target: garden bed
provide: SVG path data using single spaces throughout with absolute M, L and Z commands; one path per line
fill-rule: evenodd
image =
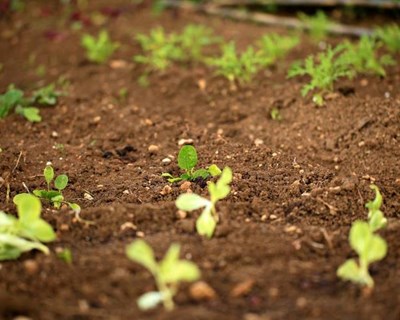
M 168 31 L 180 30 L 189 23 L 204 24 L 214 29 L 216 34 L 236 41 L 240 49 L 271 30 L 285 35 L 287 30 L 237 22 L 186 12 L 167 11 L 155 18 L 147 5 L 137 6 L 118 1 L 122 14 L 105 25 L 114 39 L 122 44 L 107 65 L 97 65 L 86 62 L 79 34 L 61 29 L 59 7 L 48 5 L 45 10 L 34 1 L 25 10 L 1 21 L 0 61 L 4 66 L 0 76 L 1 93 L 11 82 L 29 93 L 37 81 L 47 84 L 64 76 L 71 84 L 57 106 L 41 108 L 42 122 L 31 124 L 15 113 L 0 122 L 0 173 L 10 187 L 10 197 L 25 191 L 23 183 L 31 190 L 43 187 L 42 171 L 47 161 L 51 161 L 57 172 L 69 174 L 71 184 L 65 191 L 65 198 L 82 205 L 81 217 L 96 223 L 91 226 L 76 220 L 67 207 L 57 211 L 46 205 L 42 215 L 57 231 L 57 240 L 49 245 L 52 253 L 47 256 L 37 252 L 25 253 L 19 260 L 0 263 L 0 319 L 12 319 L 20 315 L 35 319 L 235 319 L 254 320 L 287 319 L 398 319 L 400 315 L 400 247 L 398 243 L 400 204 L 400 65 L 388 68 L 386 77 L 362 76 L 339 83 L 324 107 L 315 107 L 310 98 L 299 95 L 304 81 L 300 78 L 286 79 L 287 69 L 294 60 L 303 58 L 319 49 L 306 36 L 287 58 L 258 75 L 252 83 L 234 88 L 203 65 L 172 66 L 166 73 L 152 73 L 147 89 L 137 84 L 142 68 L 132 62 L 132 56 L 141 52 L 133 36 L 161 24 Z M 192 139 L 198 152 L 200 165 L 230 166 L 234 174 L 231 194 L 218 205 L 221 221 L 212 240 L 200 237 L 195 230 L 196 211 L 181 219 L 173 202 L 182 192 L 178 183 L 165 193 L 167 182 L 160 174 L 164 172 L 179 173 L 176 161 L 180 139 Z M 182 256 L 198 264 L 204 281 L 215 290 L 216 296 L 208 301 L 196 301 L 189 292 L 190 283 L 183 285 L 176 298 L 177 308 L 169 313 L 160 308 L 145 313 L 137 309 L 136 298 L 154 288 L 153 278 L 146 270 L 126 257 L 125 247 L 138 237 L 145 238 L 160 258 L 173 241 L 182 244 Z M 389 219 L 388 227 L 381 234 L 388 242 L 388 256 L 370 269 L 375 281 L 374 291 L 368 295 L 362 288 L 337 278 L 336 270 L 346 259 L 355 255 L 348 243 L 349 228 L 355 219 L 366 219 L 365 203 L 375 196 L 368 186 L 372 183 L 378 185 L 384 198 L 382 210 Z M 67 264 L 54 253 L 59 247 L 72 250 L 73 264 Z M 0 192 L 1 210 L 15 212 L 12 201 L 6 202 L 6 182 Z M 205 184 L 193 182 L 190 189 L 199 194 L 207 195 Z M 282 121 L 273 121 L 269 113 L 274 106 L 280 110 Z M 46 66 L 46 75 L 39 77 L 35 69 L 42 64 Z M 121 87 L 129 92 L 125 101 L 118 98 Z M 96 7 L 103 8 L 108 1 L 96 1 Z M 29 64 L 29 56 L 35 53 L 35 63 Z M 335 43 L 342 39 L 335 37 L 327 41 Z M 161 160 L 168 157 L 173 160 L 168 164 Z M 49 31 L 58 31 L 49 38 Z

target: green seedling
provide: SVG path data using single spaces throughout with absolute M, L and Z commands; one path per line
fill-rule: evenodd
M 231 189 L 229 185 L 232 180 L 232 172 L 229 167 L 225 167 L 222 172 L 221 176 L 217 182 L 209 182 L 208 186 L 208 190 L 210 194 L 210 200 L 193 193 L 188 193 L 182 194 L 177 198 L 176 203 L 177 208 L 184 211 L 191 211 L 203 208 L 203 210 L 196 222 L 196 227 L 197 231 L 201 236 L 212 237 L 219 219 L 219 216 L 216 210 L 216 205 L 219 200 L 226 198 L 229 194 Z
M 375 191 L 375 199 L 371 201 L 370 201 L 366 204 L 366 208 L 368 208 L 368 221 L 372 232 L 376 232 L 376 231 L 385 227 L 386 227 L 387 223 L 387 217 L 386 219 L 383 213 L 380 209 L 383 201 L 383 199 L 378 187 L 375 185 L 371 185 L 370 188 Z
M 392 52 L 393 53 L 400 52 L 400 26 L 395 24 L 394 24 L 379 28 L 375 31 L 375 37 L 382 41 L 388 50 Z
M 67 248 L 65 248 L 57 252 L 57 257 L 61 260 L 68 264 L 72 264 L 73 263 L 73 259 L 71 250 Z
M 38 197 L 50 201 L 56 209 L 60 208 L 63 203 L 67 204 L 72 210 L 78 214 L 81 209 L 78 204 L 65 201 L 64 197 L 61 192 L 67 187 L 68 183 L 68 176 L 64 174 L 57 176 L 54 180 L 55 174 L 52 165 L 48 162 L 45 168 L 43 173 L 47 186 L 47 190 L 38 189 L 34 190 L 33 194 Z M 53 183 L 56 190 L 52 189 L 51 184 Z
M 179 36 L 173 33 L 167 35 L 163 28 L 159 27 L 151 30 L 149 35 L 141 34 L 137 34 L 136 39 L 140 45 L 143 51 L 143 55 L 135 55 L 132 59 L 136 62 L 145 65 L 147 74 L 153 71 L 163 71 L 169 67 L 174 61 L 183 61 L 184 55 L 182 48 L 178 45 L 179 41 Z
M 326 37 L 328 33 L 328 29 L 329 27 L 332 23 L 328 17 L 327 17 L 323 11 L 319 10 L 314 16 L 309 16 L 303 13 L 299 13 L 298 16 L 300 19 L 305 25 L 310 34 L 311 38 L 315 40 L 316 41 L 320 41 L 326 38 Z
M 15 196 L 13 200 L 17 208 L 18 218 L 0 211 L 0 260 L 10 260 L 17 259 L 22 253 L 33 250 L 39 250 L 46 254 L 49 254 L 49 249 L 42 243 L 45 243 L 54 241 L 56 237 L 55 233 L 50 225 L 40 217 L 41 211 L 41 203 L 35 196 L 28 194 L 20 194 Z
M 180 282 L 192 282 L 200 279 L 200 269 L 192 262 L 179 259 L 180 251 L 180 246 L 177 244 L 172 244 L 163 258 L 160 262 L 156 261 L 154 253 L 151 248 L 144 240 L 138 239 L 127 246 L 126 253 L 129 259 L 144 266 L 154 277 L 158 291 L 154 291 L 148 292 L 139 297 L 137 301 L 138 307 L 142 310 L 146 310 L 154 308 L 162 302 L 165 308 L 168 312 L 174 308 L 174 303 L 173 299 L 178 290 L 178 286 Z
M 343 58 L 348 61 L 354 70 L 358 73 L 370 73 L 375 74 L 381 76 L 385 76 L 386 74 L 384 67 L 390 65 L 394 65 L 395 63 L 391 56 L 386 54 L 379 57 L 378 56 L 377 50 L 381 47 L 381 43 L 377 42 L 376 39 L 367 36 L 363 36 L 358 43 L 359 44 L 354 45 L 348 42 L 346 44 L 346 49 L 343 54 Z
M 239 54 L 237 53 L 235 43 L 231 42 L 222 46 L 222 55 L 218 57 L 209 58 L 205 61 L 210 65 L 216 68 L 215 74 L 225 76 L 232 84 L 236 81 L 243 84 L 243 83 L 250 83 L 254 75 L 258 73 L 263 63 L 263 57 L 257 53 L 251 45 L 243 53 Z
M 162 176 L 167 178 L 170 183 L 172 183 L 184 180 L 191 181 L 195 180 L 199 178 L 206 179 L 210 176 L 214 177 L 220 175 L 221 171 L 217 165 L 213 164 L 206 169 L 199 169 L 195 170 L 198 160 L 197 151 L 193 146 L 189 145 L 184 145 L 180 150 L 178 157 L 178 164 L 179 168 L 185 171 L 180 177 L 175 177 L 168 173 L 162 173 Z
M 63 94 L 55 89 L 55 84 L 52 83 L 37 90 L 33 92 L 32 99 L 32 103 L 36 103 L 40 105 L 52 106 L 56 105 L 58 101 L 58 97 L 62 95 Z
M 120 44 L 116 42 L 112 42 L 107 31 L 103 30 L 98 34 L 97 38 L 88 34 L 84 34 L 81 39 L 81 44 L 86 50 L 86 56 L 89 61 L 97 63 L 105 63 L 114 52 L 116 50 L 119 48 Z
M 369 265 L 374 262 L 381 260 L 387 255 L 387 244 L 385 240 L 378 235 L 374 234 L 369 224 L 363 221 L 357 221 L 353 223 L 350 231 L 350 235 L 349 239 L 352 249 L 356 251 L 359 257 L 358 263 L 355 259 L 349 259 L 338 268 L 337 275 L 344 280 L 348 280 L 371 288 L 374 286 L 374 282 L 369 273 Z
M 262 56 L 262 66 L 266 67 L 275 63 L 279 59 L 285 57 L 289 51 L 295 47 L 299 42 L 299 37 L 295 36 L 283 36 L 276 34 L 269 34 L 264 36 L 256 43 L 259 49 L 258 53 Z
M 306 75 L 312 78 L 309 84 L 304 85 L 301 92 L 304 97 L 311 91 L 316 90 L 318 91 L 313 96 L 313 100 L 318 106 L 322 106 L 324 103 L 323 96 L 325 93 L 333 91 L 335 81 L 344 77 L 351 78 L 354 76 L 354 72 L 351 67 L 349 60 L 342 54 L 346 47 L 345 45 L 338 45 L 333 50 L 330 46 L 325 52 L 319 54 L 318 57 L 312 56 L 307 57 L 304 64 L 299 63 L 295 63 L 288 72 L 288 77 L 302 76 Z
M 278 108 L 275 107 L 271 109 L 270 113 L 271 119 L 277 121 L 281 121 L 282 119 L 281 113 L 280 112 Z

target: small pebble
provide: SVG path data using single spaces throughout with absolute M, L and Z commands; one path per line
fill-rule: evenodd
M 209 285 L 206 282 L 202 281 L 198 281 L 190 286 L 189 292 L 192 299 L 196 301 L 213 300 L 217 297 L 215 290 Z
M 34 260 L 31 259 L 29 260 L 24 261 L 24 267 L 26 271 L 29 275 L 33 275 L 36 274 L 39 269 L 39 267 L 38 263 Z
M 84 199 L 91 201 L 94 199 L 93 196 L 86 192 L 84 194 Z
M 151 145 L 148 147 L 148 151 L 152 154 L 154 154 L 158 152 L 159 150 L 159 146 L 155 145 Z
M 145 236 L 144 232 L 140 231 L 138 231 L 137 230 L 136 235 L 138 238 L 143 238 Z
M 161 195 L 166 195 L 172 192 L 172 187 L 169 185 L 165 185 L 161 191 L 160 192 Z
M 187 216 L 187 212 L 182 210 L 178 210 L 176 213 L 176 217 L 179 219 L 185 219 Z
M 184 181 L 180 186 L 180 190 L 185 192 L 189 190 L 191 187 L 191 182 L 189 181 Z
M 167 157 L 167 158 L 162 159 L 162 161 L 161 162 L 166 165 L 171 163 L 172 160 L 171 159 Z
M 181 139 L 178 141 L 178 145 L 180 146 L 193 144 L 194 140 L 193 142 L 193 139 Z
M 124 189 L 123 194 L 129 195 L 130 194 L 129 190 L 125 190 Z
M 264 144 L 264 141 L 261 139 L 258 138 L 254 140 L 254 143 L 257 147 Z
M 247 295 L 252 289 L 255 283 L 256 282 L 252 279 L 248 279 L 244 281 L 243 281 L 238 284 L 231 290 L 230 295 L 233 297 L 239 297 Z

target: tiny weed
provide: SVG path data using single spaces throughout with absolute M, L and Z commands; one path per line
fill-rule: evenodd
M 59 209 L 63 203 L 67 204 L 74 212 L 79 213 L 81 209 L 78 204 L 65 201 L 64 197 L 61 192 L 67 187 L 68 183 L 68 176 L 64 174 L 58 176 L 54 179 L 55 175 L 54 170 L 50 163 L 48 162 L 45 168 L 43 173 L 47 186 L 47 190 L 36 189 L 33 192 L 34 195 L 42 199 L 45 199 L 51 202 L 56 209 Z M 51 188 L 52 181 L 56 190 Z
M 376 39 L 367 36 L 363 36 L 358 43 L 359 44 L 354 45 L 348 42 L 346 44 L 346 50 L 343 54 L 344 58 L 348 60 L 351 65 L 357 73 L 370 73 L 382 76 L 385 76 L 386 74 L 384 67 L 390 65 L 394 65 L 395 62 L 390 55 L 384 55 L 379 58 L 377 56 L 377 51 L 381 45 Z
M 313 100 L 318 106 L 322 106 L 324 104 L 323 95 L 327 92 L 333 91 L 334 82 L 341 77 L 346 77 L 350 78 L 354 76 L 354 72 L 351 68 L 349 60 L 342 54 L 346 47 L 345 45 L 338 45 L 333 50 L 330 46 L 325 52 L 319 54 L 318 57 L 310 56 L 306 58 L 304 65 L 300 63 L 295 63 L 288 72 L 288 78 L 307 75 L 311 77 L 310 83 L 304 85 L 301 92 L 304 97 L 311 91 L 316 89 L 318 91 L 313 96 Z
M 71 250 L 67 248 L 63 249 L 58 252 L 57 253 L 57 257 L 63 261 L 68 264 L 72 264 L 73 263 L 73 259 Z
M 99 33 L 97 38 L 92 36 L 88 34 L 84 34 L 81 39 L 81 44 L 86 50 L 86 56 L 89 61 L 97 63 L 105 63 L 114 52 L 120 45 L 116 42 L 112 42 L 107 31 L 103 30 Z
M 320 41 L 326 38 L 328 31 L 329 26 L 332 22 L 330 20 L 325 14 L 323 11 L 319 10 L 314 16 L 309 16 L 303 13 L 299 13 L 298 16 L 300 20 L 304 22 L 312 38 L 316 41 Z
M 270 112 L 271 119 L 277 121 L 281 121 L 282 119 L 281 113 L 280 112 L 278 108 L 274 107 L 273 107 Z
M 400 52 L 400 26 L 395 24 L 394 24 L 379 28 L 375 31 L 375 35 L 378 39 L 382 41 L 387 48 L 387 49 L 393 53 L 398 52 Z
M 56 91 L 55 86 L 56 85 L 52 83 L 33 92 L 32 101 L 34 103 L 41 105 L 53 106 L 57 103 L 58 99 L 58 97 L 63 93 Z
M 213 164 L 206 169 L 199 169 L 195 170 L 198 160 L 197 151 L 193 146 L 189 145 L 184 145 L 180 150 L 178 157 L 178 164 L 179 168 L 185 171 L 180 177 L 174 177 L 169 173 L 162 173 L 162 176 L 167 178 L 167 180 L 171 183 L 177 182 L 183 180 L 187 180 L 192 181 L 198 178 L 207 179 L 210 175 L 214 177 L 220 175 L 221 171 L 217 165 Z
M 263 64 L 263 57 L 257 53 L 251 45 L 241 54 L 237 53 L 235 44 L 234 42 L 230 42 L 222 46 L 222 55 L 218 57 L 209 58 L 205 60 L 209 65 L 215 67 L 217 75 L 221 75 L 228 79 L 232 83 L 236 81 L 243 83 L 247 83 L 251 81 L 253 77 L 260 69 Z
M 19 194 L 12 199 L 16 205 L 18 214 L 18 218 L 0 211 L 0 260 L 6 260 L 17 259 L 22 253 L 36 249 L 48 254 L 49 250 L 43 243 L 54 241 L 56 237 L 55 233 L 50 225 L 40 217 L 41 211 L 41 203 L 35 196 L 28 194 Z
M 337 271 L 337 275 L 344 280 L 348 280 L 371 288 L 374 286 L 374 282 L 369 272 L 369 265 L 374 262 L 381 260 L 387 255 L 387 243 L 383 238 L 375 234 L 376 231 L 386 226 L 387 221 L 380 209 L 382 202 L 382 197 L 378 189 L 375 185 L 371 185 L 371 189 L 375 190 L 375 199 L 367 203 L 366 206 L 369 210 L 368 215 L 368 222 L 360 221 L 355 221 L 351 227 L 349 239 L 352 249 L 356 251 L 359 257 L 358 264 L 355 259 L 349 259 L 340 266 Z
M 266 67 L 275 63 L 279 58 L 283 58 L 287 53 L 299 43 L 299 37 L 295 36 L 283 36 L 276 34 L 269 34 L 264 36 L 256 43 L 259 49 L 259 53 L 262 58 L 262 66 Z
M 211 238 L 215 230 L 217 224 L 219 220 L 219 216 L 216 210 L 216 203 L 229 195 L 231 189 L 229 185 L 232 180 L 232 172 L 229 167 L 225 167 L 222 172 L 221 176 L 216 183 L 209 182 L 208 186 L 208 190 L 210 194 L 210 200 L 193 193 L 186 193 L 179 196 L 176 201 L 176 205 L 180 210 L 187 211 L 192 211 L 197 209 L 204 208 L 196 223 L 197 232 L 201 235 Z
M 180 251 L 180 246 L 177 244 L 172 244 L 161 261 L 157 263 L 153 250 L 144 240 L 139 239 L 131 243 L 126 249 L 126 253 L 129 259 L 144 266 L 154 277 L 158 291 L 154 291 L 148 292 L 139 297 L 137 301 L 138 307 L 142 310 L 154 309 L 158 304 L 163 303 L 165 309 L 169 311 L 174 308 L 174 303 L 173 298 L 176 294 L 178 290 L 178 286 L 180 282 L 192 282 L 200 279 L 200 269 L 192 262 L 179 259 Z

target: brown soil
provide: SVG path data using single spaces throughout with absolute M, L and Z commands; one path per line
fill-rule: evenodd
M 109 20 L 106 26 L 113 38 L 124 44 L 113 58 L 125 60 L 122 68 L 87 63 L 79 43 L 79 33 L 65 30 L 59 8 L 32 1 L 24 11 L 1 20 L 0 62 L 4 65 L 0 78 L 1 93 L 11 82 L 30 93 L 40 79 L 44 85 L 63 75 L 71 81 L 67 94 L 55 108 L 41 108 L 43 122 L 34 125 L 13 114 L 0 122 L 0 172 L 6 183 L 2 183 L 0 198 L 1 208 L 8 212 L 16 212 L 12 204 L 6 201 L 6 186 L 8 181 L 12 196 L 24 191 L 23 182 L 32 190 L 43 185 L 42 171 L 47 161 L 52 161 L 57 173 L 67 172 L 71 182 L 65 193 L 66 198 L 83 206 L 82 217 L 97 223 L 92 227 L 77 222 L 68 210 L 55 211 L 47 207 L 43 217 L 57 229 L 58 240 L 49 246 L 53 253 L 48 256 L 35 252 L 23 255 L 20 260 L 0 263 L 0 319 L 11 319 L 20 315 L 40 320 L 61 319 L 193 319 L 216 320 L 235 319 L 252 320 L 289 319 L 400 319 L 400 246 L 398 242 L 400 205 L 399 129 L 400 125 L 400 66 L 389 69 L 387 78 L 367 77 L 339 83 L 337 92 L 323 108 L 315 108 L 309 99 L 299 96 L 303 79 L 286 80 L 286 71 L 291 62 L 318 50 L 307 38 L 284 62 L 257 77 L 253 84 L 232 91 L 225 80 L 215 76 L 204 66 L 175 66 L 164 74 L 153 74 L 149 88 L 140 87 L 136 80 L 142 70 L 131 62 L 132 55 L 141 51 L 132 37 L 138 32 L 146 32 L 152 27 L 160 24 L 168 30 L 178 30 L 190 22 L 202 23 L 214 28 L 219 35 L 235 40 L 242 46 L 249 44 L 265 32 L 281 30 L 185 13 L 166 12 L 159 17 L 152 16 L 148 7 L 116 1 L 112 5 L 123 9 L 121 16 Z M 177 217 L 174 201 L 181 192 L 176 184 L 171 193 L 164 196 L 159 193 L 167 183 L 159 174 L 166 171 L 178 173 L 176 162 L 164 166 L 160 160 L 179 151 L 178 139 L 193 138 L 202 166 L 212 163 L 233 168 L 234 174 L 231 196 L 218 205 L 222 219 L 212 240 L 201 239 L 194 231 L 195 213 L 182 220 Z M 124 252 L 126 245 L 142 234 L 160 257 L 172 242 L 182 243 L 183 256 L 192 260 L 202 269 L 202 279 L 215 289 L 218 298 L 211 301 L 195 302 L 188 293 L 188 285 L 184 285 L 176 298 L 177 308 L 169 314 L 161 308 L 150 312 L 140 312 L 136 305 L 136 298 L 154 287 L 153 279 L 145 269 L 127 259 Z M 357 218 L 366 219 L 365 203 L 374 196 L 369 186 L 372 181 L 379 186 L 384 197 L 383 210 L 389 219 L 389 226 L 382 234 L 389 246 L 388 257 L 370 268 L 377 285 L 371 295 L 367 295 L 355 285 L 341 281 L 335 274 L 337 268 L 345 259 L 354 255 L 347 240 L 350 225 Z M 249 280 L 255 281 L 248 293 L 238 297 L 230 296 L 234 286 Z M 70 266 L 56 257 L 56 248 L 71 248 L 74 263 Z M 279 108 L 284 120 L 278 122 L 270 119 L 269 112 L 274 106 Z M 43 35 L 50 30 L 62 32 L 63 39 L 50 40 Z M 117 101 L 118 91 L 125 86 L 130 93 L 126 102 Z M 39 64 L 47 65 L 47 73 L 43 80 L 34 71 Z M 193 191 L 206 195 L 203 184 L 194 184 Z M 160 147 L 157 153 L 149 154 L 148 147 L 153 144 Z M 36 53 L 36 62 L 30 66 L 28 56 Z M 109 1 L 96 1 L 96 7 L 105 7 Z M 208 85 L 203 92 L 198 85 L 200 79 Z M 133 223 L 137 229 L 120 227 L 128 222 Z M 65 145 L 63 151 L 52 147 L 57 143 Z M 90 193 L 94 200 L 85 200 L 84 192 Z M 255 146 L 255 139 L 261 139 L 263 144 Z M 84 31 L 96 31 L 96 27 L 88 27 Z M 32 261 L 39 269 L 31 270 Z

